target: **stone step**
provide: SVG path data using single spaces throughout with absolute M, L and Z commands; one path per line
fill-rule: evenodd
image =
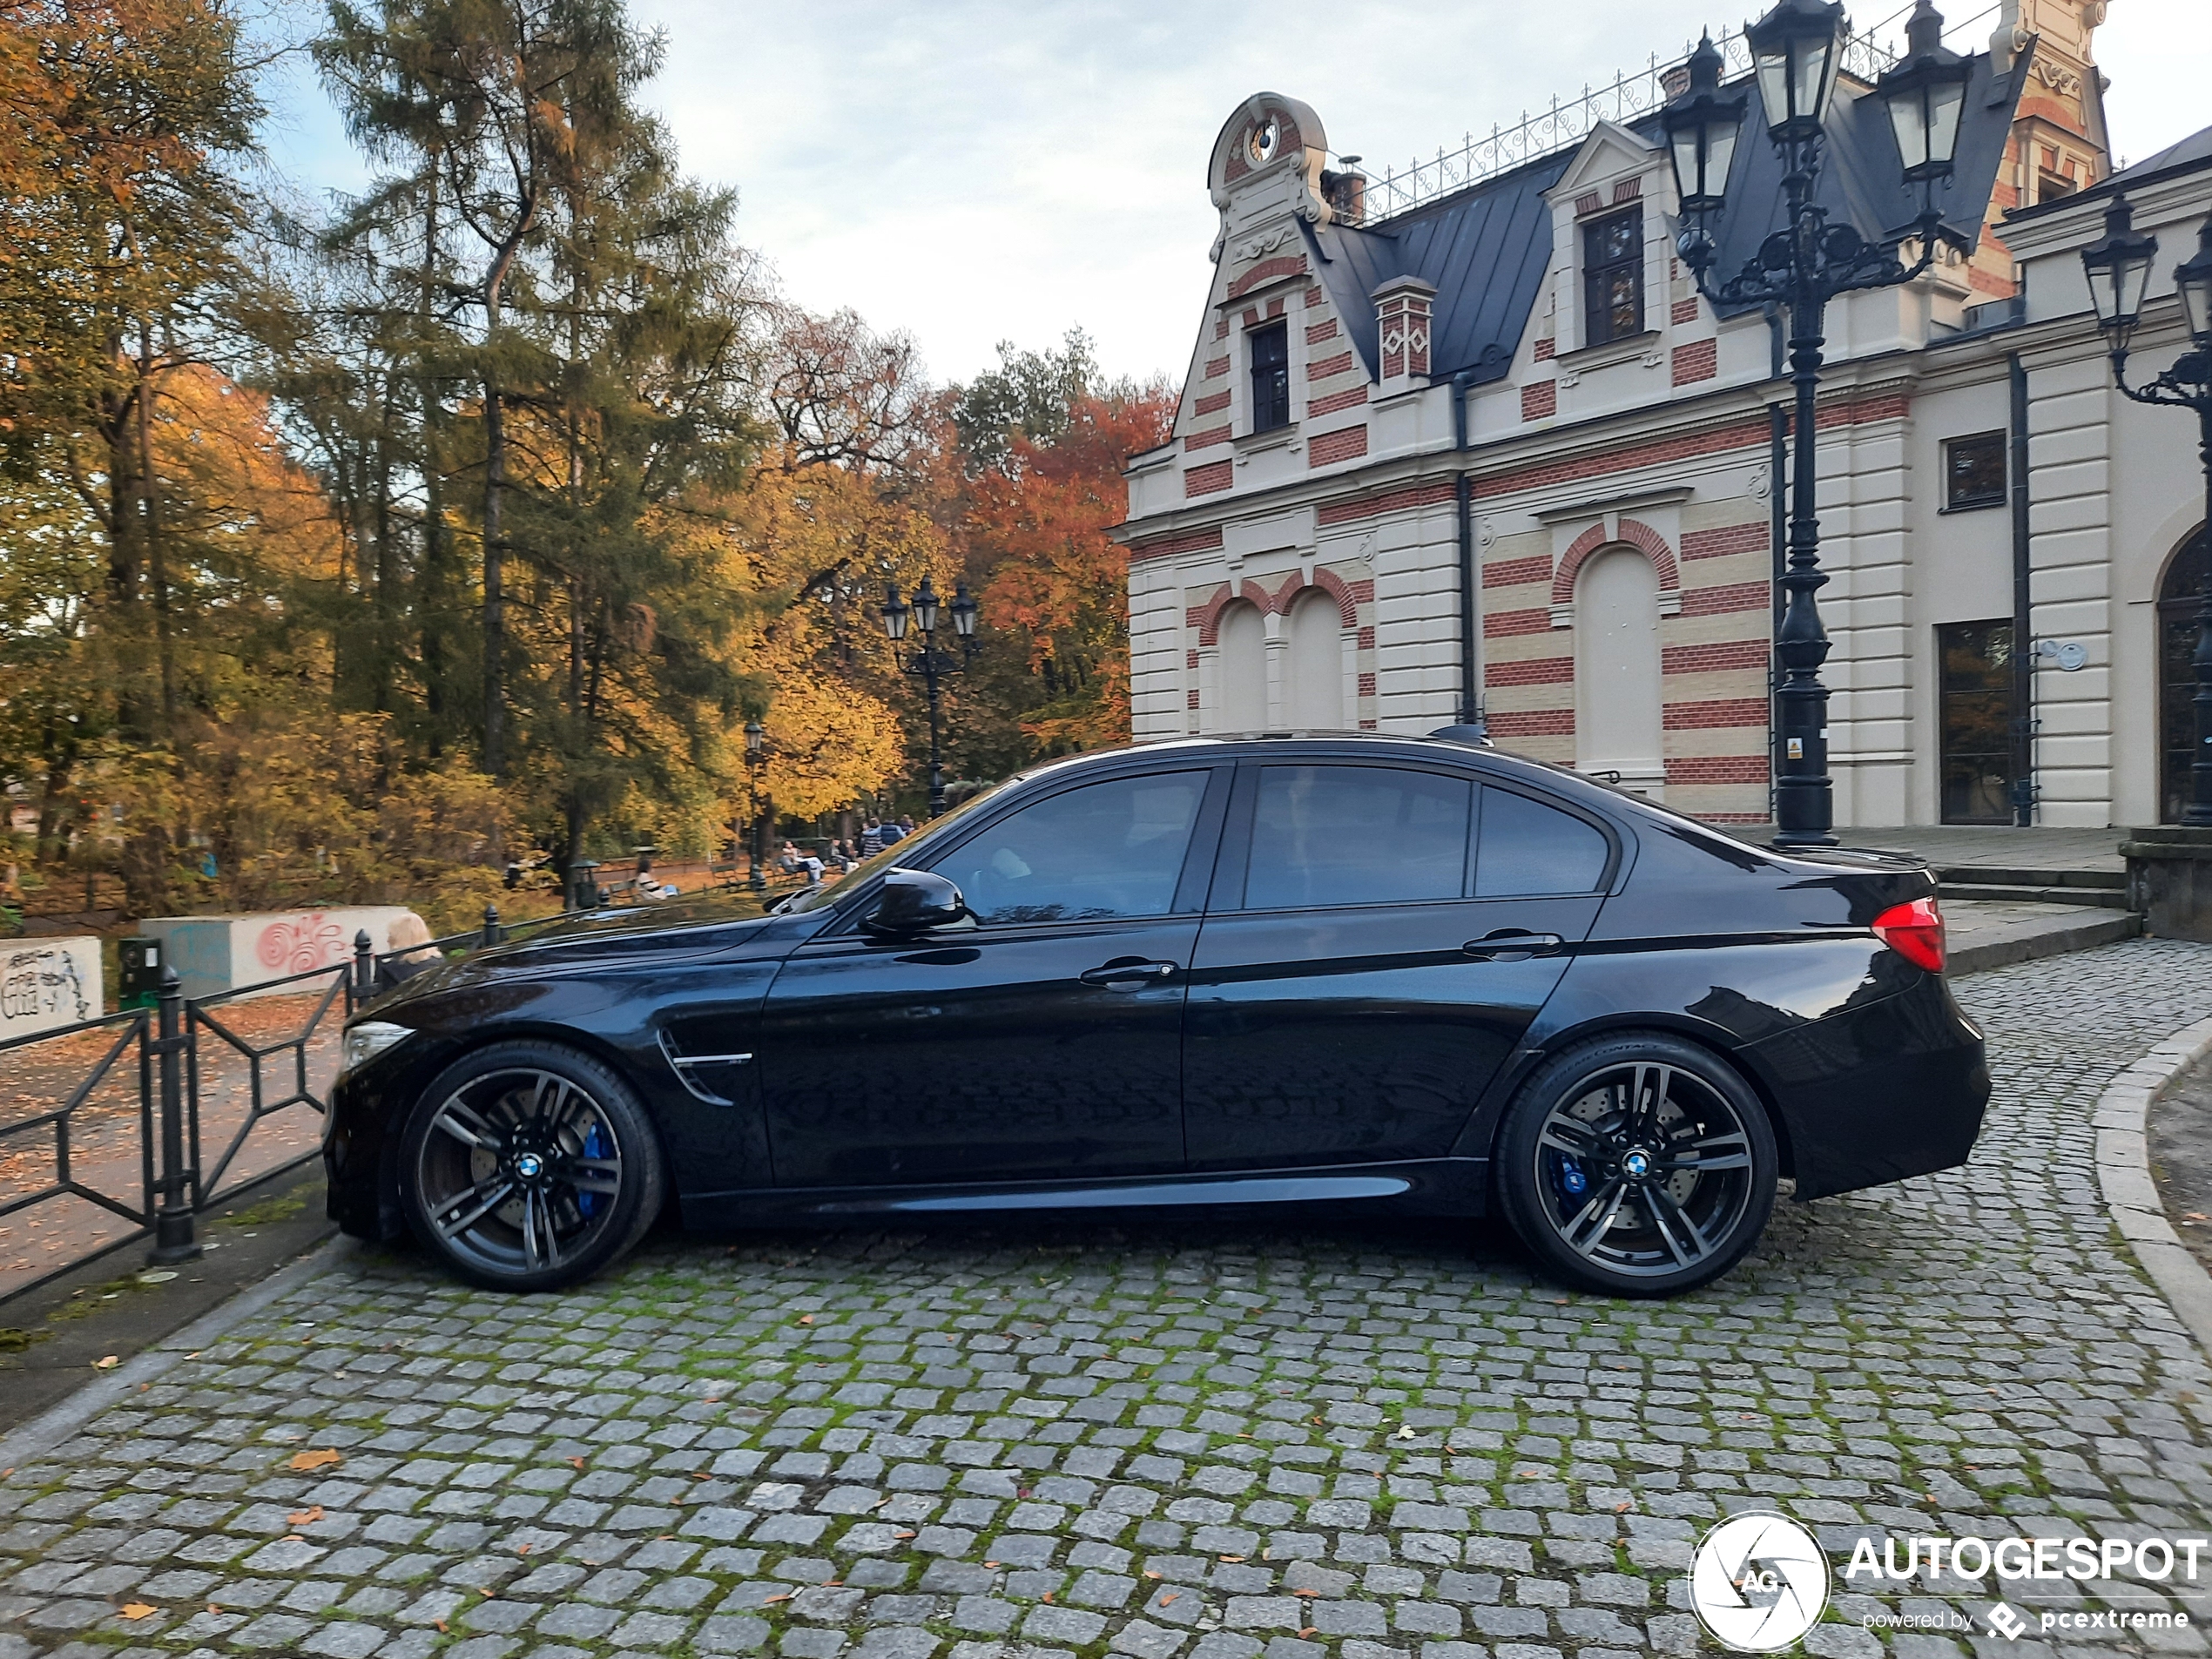
M 2128 907 L 2124 887 L 2113 888 L 2035 885 L 2017 885 L 1985 881 L 1958 881 L 1939 878 L 1939 895 L 1946 900 L 1972 900 L 2000 902 L 2050 904 L 2124 910 Z
M 1946 910 L 1948 973 L 1952 978 L 1986 969 L 2087 949 L 2136 935 L 2141 930 L 2142 918 L 2132 913 L 2081 906 L 2030 906 L 1965 900 Z
M 1946 887 L 1956 885 L 1999 886 L 2124 890 L 2126 882 L 2125 868 L 2098 869 L 2093 868 L 1931 863 L 1931 869 Z

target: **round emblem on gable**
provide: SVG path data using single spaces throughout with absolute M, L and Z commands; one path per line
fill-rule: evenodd
M 1264 164 L 1272 158 L 1279 147 L 1281 134 L 1279 123 L 1271 116 L 1257 124 L 1247 135 L 1246 146 L 1249 158 L 1255 164 Z

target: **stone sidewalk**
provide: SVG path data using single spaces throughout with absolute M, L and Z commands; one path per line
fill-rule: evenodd
M 1440 1224 L 1318 1223 L 1277 1215 L 662 1243 L 613 1278 L 562 1296 L 510 1299 L 459 1288 L 408 1257 L 361 1258 L 303 1286 L 0 1485 L 0 1655 L 318 1655 L 337 1659 L 584 1659 L 584 1656 L 774 1654 L 801 1659 L 1607 1659 L 1698 1648 L 1681 1574 L 1696 1533 L 1730 1508 L 1777 1506 L 1817 1526 L 1832 1548 L 1869 1534 L 2206 1532 L 2212 1515 L 2212 1372 L 2117 1244 L 2095 1188 L 2089 1112 L 2105 1078 L 2212 1004 L 2212 947 L 2139 941 L 1973 976 L 1959 993 L 1990 1029 L 1999 1089 L 1984 1142 L 1966 1170 L 1780 1211 L 1760 1251 L 1717 1286 L 1669 1304 L 1601 1301 L 1543 1285 L 1496 1233 Z M 1871 1595 L 1844 1592 L 1806 1645 L 1833 1659 L 1963 1653 L 1946 1635 L 1870 1635 L 1863 1614 L 1988 1608 L 1956 1582 Z M 2202 1651 L 2202 1599 L 2129 1581 L 2009 1598 L 2024 1610 L 2187 1609 L 2193 1628 L 2085 1641 L 2078 1652 Z M 2066 1649 L 2033 1635 L 1982 1652 L 2044 1656 Z

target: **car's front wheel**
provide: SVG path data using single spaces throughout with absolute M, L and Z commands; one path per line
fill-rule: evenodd
M 1500 1136 L 1496 1186 L 1506 1213 L 1521 1239 L 1554 1276 L 1585 1288 L 1624 1297 L 1666 1295 L 1709 1283 L 1735 1264 L 1757 1242 L 1771 1211 L 1777 1170 L 1777 1143 L 1764 1109 L 1743 1078 L 1723 1062 L 1695 1044 L 1661 1033 L 1626 1034 L 1580 1044 L 1554 1056 L 1529 1078 L 1510 1106 Z
M 664 1164 L 657 1136 L 632 1089 L 601 1062 L 557 1045 L 524 1041 L 495 1044 L 461 1058 L 432 1082 L 409 1118 L 401 1149 L 401 1198 L 414 1231 L 455 1273 L 477 1285 L 522 1291 L 556 1289 L 586 1278 L 625 1252 L 652 1224 L 665 1192 Z

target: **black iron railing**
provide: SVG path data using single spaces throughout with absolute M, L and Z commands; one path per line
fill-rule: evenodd
M 86 1203 L 127 1225 L 119 1237 L 99 1233 L 42 1264 L 36 1276 L 0 1293 L 3 1300 L 150 1237 L 153 1262 L 184 1260 L 199 1254 L 198 1220 L 211 1209 L 318 1158 L 320 1134 L 308 1150 L 270 1164 L 246 1157 L 265 1123 L 301 1111 L 327 1116 L 342 1023 L 358 1008 L 415 972 L 577 914 L 569 911 L 507 925 L 489 906 L 479 928 L 378 954 L 366 933 L 357 934 L 351 960 L 201 998 L 184 998 L 174 969 L 164 968 L 156 1004 L 0 1042 L 0 1084 L 18 1081 L 41 1056 L 91 1048 L 42 1089 L 51 1104 L 0 1124 L 0 1220 Z M 242 1002 L 286 994 L 314 997 L 282 1035 L 254 1035 L 237 1010 Z M 98 1127 L 108 1143 L 100 1174 L 86 1170 L 82 1127 L 104 1107 Z M 243 1068 L 243 1082 L 224 1095 L 224 1068 Z M 117 1156 L 135 1137 L 137 1159 Z

